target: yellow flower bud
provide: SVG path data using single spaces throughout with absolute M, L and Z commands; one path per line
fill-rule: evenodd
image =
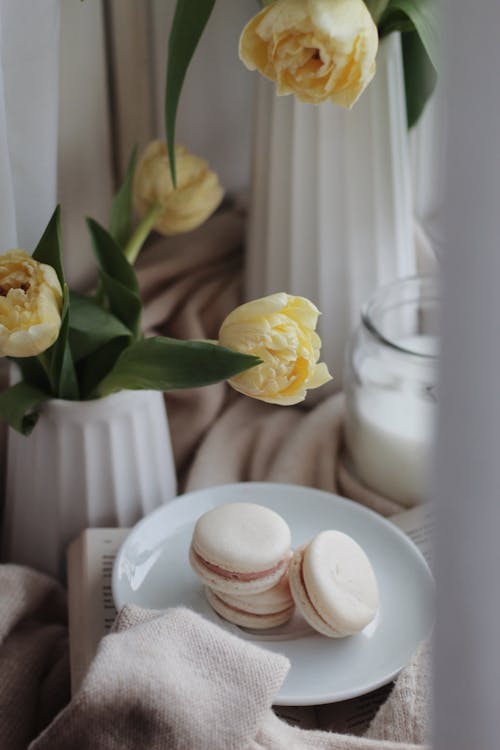
M 32 258 L 23 250 L 17 249 L 0 256 L 0 356 L 25 357 L 36 356 L 50 347 L 57 339 L 61 325 L 62 291 L 56 272 L 52 267 L 38 262 Z
M 293 93 L 302 102 L 317 104 L 329 99 L 345 107 L 351 107 L 374 76 L 378 39 L 377 29 L 363 0 L 277 0 L 255 16 L 243 30 L 240 40 L 240 58 L 250 70 L 258 70 L 266 77 L 277 82 L 278 96 Z
M 308 299 L 278 293 L 245 304 L 235 309 L 224 321 L 219 332 L 219 343 L 228 348 L 247 354 L 255 355 L 262 360 L 261 364 L 230 379 L 229 383 L 238 391 L 248 396 L 271 403 L 282 405 L 292 405 L 304 400 L 307 389 L 317 388 L 331 379 L 326 364 L 318 363 L 321 344 L 320 338 L 315 332 L 319 311 Z
M 173 187 L 166 144 L 160 141 L 153 141 L 147 146 L 140 159 L 135 172 L 133 187 L 134 207 L 141 218 L 157 204 L 161 209 L 154 226 L 157 231 L 165 235 L 173 235 L 189 231 L 199 226 L 214 212 L 221 202 L 224 193 L 216 173 L 210 170 L 206 161 L 188 152 L 186 148 L 179 145 L 175 146 L 177 185 L 177 189 Z

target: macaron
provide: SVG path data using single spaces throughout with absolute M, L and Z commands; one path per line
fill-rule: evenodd
M 206 596 L 213 609 L 226 620 L 240 626 L 255 629 L 267 629 L 286 623 L 291 617 L 295 608 L 288 581 L 288 575 L 286 572 L 279 582 L 272 588 L 260 593 L 239 597 L 216 592 L 208 588 L 205 589 Z
M 378 587 L 374 571 L 368 557 L 358 543 L 341 531 L 327 530 L 320 533 L 309 542 L 296 550 L 291 560 L 289 574 L 291 592 L 297 606 L 308 623 L 321 634 L 333 638 L 348 636 L 359 632 L 375 618 L 379 604 Z
M 291 537 L 288 525 L 280 515 L 266 507 L 251 503 L 232 503 L 219 506 L 209 511 L 199 518 L 194 529 L 189 556 L 192 567 L 206 586 L 222 594 L 239 596 L 259 593 L 275 586 L 287 570 L 291 553 L 290 549 Z

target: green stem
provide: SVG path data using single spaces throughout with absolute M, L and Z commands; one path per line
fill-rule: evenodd
M 143 245 L 155 223 L 158 216 L 163 208 L 156 203 L 142 219 L 127 243 L 124 249 L 124 253 L 131 265 L 133 265 Z

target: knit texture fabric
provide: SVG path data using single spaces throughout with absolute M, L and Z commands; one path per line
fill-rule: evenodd
M 381 740 L 302 730 L 288 726 L 271 712 L 272 702 L 290 667 L 286 657 L 266 651 L 240 639 L 185 608 L 173 608 L 162 615 L 127 605 L 119 614 L 113 633 L 103 639 L 91 668 L 78 694 L 47 730 L 30 746 L 30 750 L 85 750 L 96 747 L 108 750 L 189 750 L 299 750 L 312 748 L 330 750 L 413 750 L 422 746 L 407 741 L 408 732 L 418 743 L 424 739 L 425 727 L 423 718 L 415 717 L 413 707 L 421 702 L 421 696 L 411 698 L 408 716 L 402 705 L 388 713 L 387 727 L 379 722 L 379 730 L 386 736 Z M 415 672 L 411 667 L 402 684 L 402 692 L 416 687 Z
M 56 582 L 41 574 L 13 565 L 0 565 L 0 750 L 25 750 L 30 740 L 39 733 L 68 701 L 70 696 L 68 646 L 65 593 Z

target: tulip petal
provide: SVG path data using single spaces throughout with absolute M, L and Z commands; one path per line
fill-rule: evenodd
M 221 326 L 219 337 L 220 343 L 229 348 L 260 357 L 261 364 L 228 380 L 234 389 L 248 396 L 270 403 L 282 405 L 294 405 L 304 400 L 307 388 L 316 388 L 331 379 L 326 365 L 318 362 L 321 342 L 315 330 L 319 312 L 315 306 L 307 299 L 282 293 L 278 293 L 242 305 L 229 314 Z
M 209 169 L 208 163 L 199 157 L 190 153 L 185 147 L 176 144 L 175 155 L 177 170 L 177 186 L 174 190 L 170 169 L 170 164 L 165 143 L 153 140 L 147 147 L 141 156 L 135 173 L 133 187 L 133 198 L 135 211 L 142 217 L 155 206 L 160 206 L 161 210 L 156 219 L 154 227 L 157 231 L 165 235 L 173 235 L 189 231 L 201 225 L 217 208 L 221 203 L 224 193 L 216 173 Z
M 37 261 L 22 250 L 13 250 L 0 257 L 0 356 L 29 357 L 38 355 L 53 345 L 57 338 L 61 327 L 62 290 L 57 273 L 52 267 Z
M 327 367 L 326 363 L 318 363 L 314 369 L 307 383 L 307 389 L 313 389 L 321 386 L 333 379 Z
M 262 319 L 274 313 L 279 312 L 287 306 L 289 298 L 286 293 L 276 293 L 266 297 L 246 303 L 238 307 L 229 314 L 225 320 L 224 324 L 226 325 L 242 323 L 251 320 L 255 318 Z
M 239 47 L 240 57 L 248 69 L 258 69 L 262 75 L 276 82 L 278 95 L 293 93 L 301 102 L 318 104 L 329 99 L 338 104 L 348 107 L 352 106 L 373 77 L 378 43 L 378 32 L 370 13 L 363 0 L 275 0 L 248 22 L 241 35 Z

